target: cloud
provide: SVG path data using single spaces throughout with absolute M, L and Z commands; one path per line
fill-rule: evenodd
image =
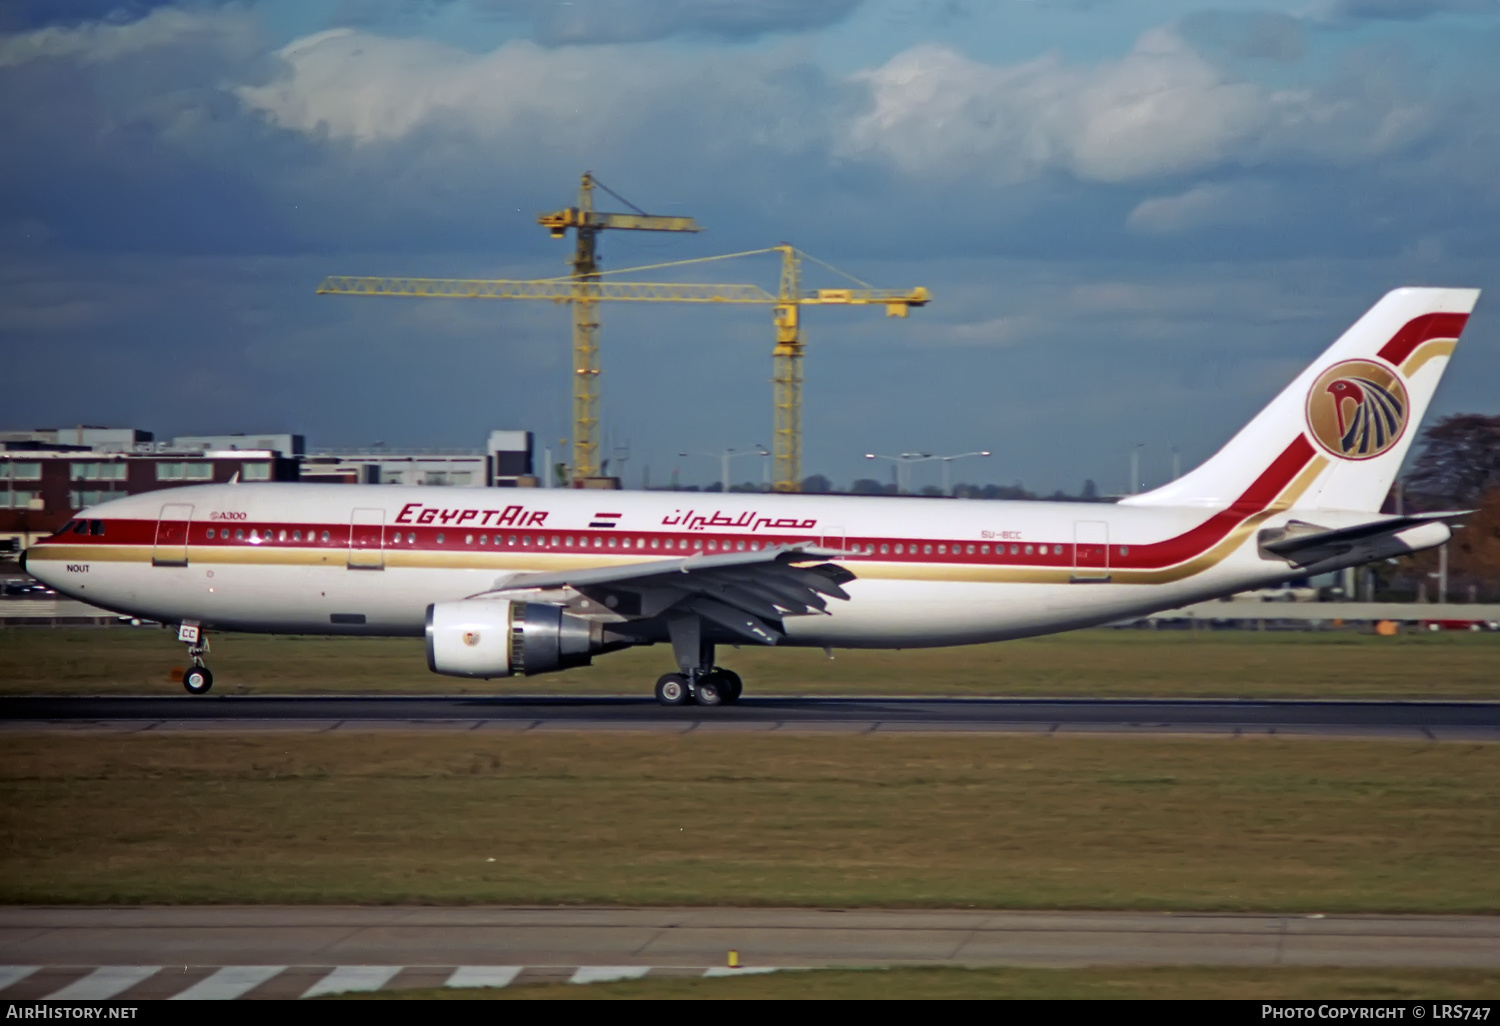
M 847 17 L 864 0 L 569 0 L 344 0 L 334 13 L 334 23 L 387 30 L 394 25 L 416 24 L 448 7 L 462 8 L 470 15 L 523 25 L 532 40 L 547 47 L 651 42 L 676 37 L 739 42 L 776 34 L 805 32 L 829 27 Z
M 1287 63 L 1299 60 L 1305 52 L 1305 26 L 1302 19 L 1281 12 L 1208 10 L 1190 14 L 1179 21 L 1178 30 L 1195 46 L 1241 58 L 1268 60 Z
M 548 46 L 648 42 L 676 36 L 691 36 L 735 41 L 752 39 L 770 34 L 802 32 L 826 27 L 843 19 L 861 4 L 862 0 L 577 0 L 563 5 L 552 0 L 476 0 L 475 9 L 501 17 L 529 22 L 536 40 Z
M 857 76 L 869 89 L 873 107 L 851 126 L 846 147 L 851 154 L 885 156 L 904 172 L 1016 182 L 1058 170 L 1089 181 L 1117 182 L 1212 167 L 1264 128 L 1270 113 L 1263 92 L 1253 84 L 1233 81 L 1166 30 L 1148 32 L 1125 57 L 1090 67 L 1070 66 L 1054 56 L 1007 67 L 978 63 L 945 46 L 926 44 L 909 49 L 877 69 Z
M 1151 235 L 1175 235 L 1213 227 L 1250 226 L 1263 223 L 1276 209 L 1271 188 L 1264 183 L 1246 182 L 1200 184 L 1180 194 L 1149 199 L 1138 204 L 1127 217 L 1126 226 L 1134 232 Z
M 86 20 L 75 25 L 51 24 L 29 31 L 0 36 L 0 69 L 53 60 L 68 60 L 81 65 L 105 64 L 168 50 L 179 56 L 194 49 L 206 50 L 232 68 L 257 47 L 249 18 L 241 12 L 194 12 L 164 5 L 139 18 L 126 20 Z
M 978 63 L 948 47 L 926 44 L 913 47 L 876 69 L 856 76 L 869 89 L 870 107 L 848 129 L 843 152 L 856 157 L 882 157 L 908 177 L 936 180 L 966 179 L 1011 184 L 1062 174 L 1084 182 L 1125 183 L 1239 167 L 1321 164 L 1345 166 L 1395 154 L 1437 133 L 1443 122 L 1417 90 L 1379 61 L 1354 62 L 1343 74 L 1314 86 L 1280 89 L 1230 75 L 1169 27 L 1146 32 L 1125 57 L 1089 66 L 1070 64 L 1055 56 L 1007 66 Z
M 125 23 L 144 16 L 159 8 L 175 4 L 179 0 L 7 0 L 0 7 L 0 32 L 12 32 L 29 30 L 48 25 L 76 26 L 85 23 L 98 21 Z
M 1500 14 L 1500 0 L 1327 0 L 1315 11 L 1322 20 L 1337 22 L 1348 22 L 1370 20 L 1415 21 L 1442 14 Z

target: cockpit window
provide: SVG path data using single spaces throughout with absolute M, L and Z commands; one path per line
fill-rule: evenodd
M 93 536 L 103 536 L 105 533 L 105 521 L 98 519 L 89 520 L 89 533 Z
M 88 522 L 80 520 L 75 522 L 72 530 L 74 534 L 85 535 L 88 533 Z

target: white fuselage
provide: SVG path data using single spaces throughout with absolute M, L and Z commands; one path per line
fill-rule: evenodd
M 913 647 L 974 643 L 1041 634 L 1144 614 L 1285 579 L 1293 573 L 1287 563 L 1260 555 L 1255 532 L 1284 523 L 1301 480 L 1291 473 L 1227 508 L 1168 508 L 1102 504 L 760 494 L 669 493 L 288 484 L 199 485 L 128 497 L 77 514 L 83 529 L 61 532 L 29 550 L 27 569 L 63 594 L 132 616 L 237 631 L 420 636 L 427 606 L 492 590 L 512 574 L 626 564 L 810 541 L 845 553 L 837 561 L 853 573 L 848 601 L 830 601 L 827 613 L 786 617 L 784 628 L 791 644 L 848 647 Z M 1325 511 L 1320 520 L 1334 527 L 1342 517 Z

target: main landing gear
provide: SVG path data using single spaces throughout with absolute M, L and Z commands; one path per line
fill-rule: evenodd
M 198 624 L 183 623 L 179 628 L 178 639 L 188 645 L 188 653 L 193 665 L 183 674 L 183 685 L 189 693 L 195 695 L 205 694 L 212 688 L 213 678 L 211 671 L 204 665 L 202 657 L 210 651 L 206 631 Z
M 700 618 L 690 613 L 668 619 L 668 630 L 679 671 L 662 676 L 656 683 L 655 696 L 660 704 L 670 706 L 689 704 L 711 707 L 738 701 L 743 689 L 741 678 L 732 671 L 714 666 L 715 649 L 713 643 L 703 638 Z
M 732 703 L 738 700 L 743 690 L 742 678 L 732 671 L 713 666 L 705 673 L 670 673 L 662 676 L 656 683 L 655 692 L 657 701 L 663 705 L 673 706 L 693 703 L 704 706 L 713 706 Z

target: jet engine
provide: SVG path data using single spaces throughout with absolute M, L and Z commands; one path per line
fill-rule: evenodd
M 558 606 L 497 599 L 471 599 L 428 605 L 426 617 L 426 645 L 429 668 L 435 673 L 484 679 L 537 674 L 591 664 L 591 656 L 606 649 L 602 628 L 598 623 L 566 613 Z

